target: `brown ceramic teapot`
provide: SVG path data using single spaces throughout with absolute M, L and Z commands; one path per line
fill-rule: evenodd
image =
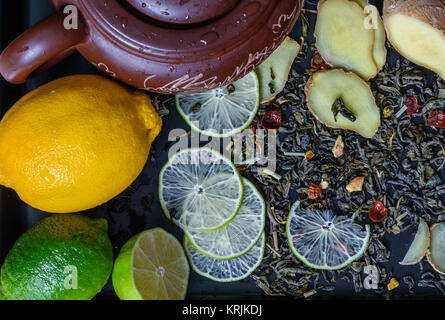
M 86 0 L 51 0 L 57 11 L 51 16 L 29 29 L 6 48 L 0 57 L 0 72 L 8 82 L 22 83 L 46 70 L 76 50 L 100 70 L 111 76 L 137 88 L 160 93 L 172 94 L 200 92 L 223 86 L 235 81 L 254 69 L 274 51 L 290 32 L 302 8 L 303 0 Z M 67 12 L 74 14 L 71 19 L 77 18 L 77 28 L 66 28 Z M 68 4 L 72 11 L 66 11 Z

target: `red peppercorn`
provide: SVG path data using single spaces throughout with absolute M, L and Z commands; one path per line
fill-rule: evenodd
M 315 199 L 319 197 L 322 193 L 322 190 L 320 186 L 312 182 L 309 182 L 309 187 L 307 192 L 308 194 L 308 198 L 311 199 Z
M 430 111 L 428 115 L 428 122 L 427 120 L 428 125 L 433 127 L 440 128 L 445 128 L 445 115 L 442 110 L 432 110 L 434 111 Z
M 369 211 L 369 217 L 371 221 L 376 222 L 381 222 L 386 216 L 388 212 L 388 211 L 384 204 L 380 201 L 376 201 L 374 205 Z
M 406 98 L 406 105 L 407 109 L 406 111 L 408 115 L 410 115 L 418 111 L 421 107 L 418 103 L 418 101 L 417 96 L 410 96 Z
M 267 130 L 273 130 L 273 129 L 277 130 L 281 127 L 282 123 L 282 116 L 280 111 L 278 110 L 273 110 L 269 111 L 262 117 L 261 124 L 262 127 Z
M 330 67 L 323 59 L 318 51 L 312 56 L 310 63 L 311 67 L 315 69 L 326 69 Z

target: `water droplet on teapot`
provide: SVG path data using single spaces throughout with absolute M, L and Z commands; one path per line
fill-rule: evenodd
M 209 31 L 201 36 L 200 41 L 202 43 L 205 45 L 211 44 L 212 43 L 219 39 L 219 36 L 217 32 L 213 31 Z
M 29 50 L 29 46 L 23 46 L 25 47 L 21 47 L 18 51 L 19 53 L 24 52 Z
M 250 16 L 254 15 L 260 10 L 261 6 L 261 5 L 259 2 L 255 1 L 251 2 L 250 2 L 243 7 L 243 14 L 246 16 Z
M 128 26 L 128 18 L 124 17 L 123 16 L 120 20 L 121 25 L 124 29 L 125 28 Z
M 147 5 L 147 4 L 143 2 L 142 4 L 141 4 L 144 9 Z

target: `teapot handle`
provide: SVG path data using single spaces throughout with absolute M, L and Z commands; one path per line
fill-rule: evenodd
M 30 28 L 13 41 L 3 52 L 0 56 L 0 72 L 7 81 L 16 84 L 24 83 L 29 79 L 42 73 L 73 53 L 76 45 L 86 41 L 86 26 L 82 17 L 78 13 L 78 18 L 77 29 L 65 29 L 64 24 L 66 17 L 62 9 Z

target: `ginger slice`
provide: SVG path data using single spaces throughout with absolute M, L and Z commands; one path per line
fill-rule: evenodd
M 259 77 L 260 89 L 260 99 L 262 104 L 267 104 L 273 100 L 284 88 L 288 80 L 289 73 L 291 69 L 292 65 L 300 50 L 300 45 L 294 40 L 288 37 L 281 43 L 281 44 L 263 63 L 259 65 L 255 71 Z
M 430 227 L 430 245 L 426 255 L 428 262 L 432 265 L 433 269 L 441 274 L 445 275 L 445 223 L 437 223 Z
M 308 81 L 305 88 L 307 106 L 313 115 L 321 122 L 329 127 L 336 128 L 346 129 L 354 131 L 366 138 L 372 138 L 377 131 L 380 125 L 380 111 L 375 102 L 374 97 L 369 86 L 365 81 L 355 74 L 351 72 L 346 72 L 341 69 L 331 69 L 317 72 Z
M 436 72 L 443 79 L 445 79 L 445 2 L 440 0 L 407 0 L 403 1 L 393 0 L 385 0 L 384 5 L 383 18 L 386 31 L 389 40 L 394 47 L 402 56 L 415 63 Z
M 376 23 L 377 29 L 374 30 L 375 36 L 373 51 L 374 63 L 375 61 L 378 71 L 379 71 L 383 68 L 386 62 L 387 58 L 386 39 L 386 35 L 384 26 L 383 21 L 379 14 L 377 14 L 376 19 L 377 19 Z M 367 2 L 369 0 L 353 0 L 357 3 L 364 9 L 368 6 L 373 6 Z M 373 5 L 377 13 L 378 13 L 378 9 Z
M 386 61 L 386 57 L 385 38 L 382 27 L 375 29 L 365 27 L 365 21 L 367 17 L 363 5 L 367 5 L 367 1 L 359 0 L 354 1 L 346 0 L 321 0 L 318 5 L 318 14 L 315 28 L 316 46 L 324 60 L 329 64 L 335 67 L 341 67 L 347 70 L 355 72 L 366 80 L 374 77 L 380 70 Z

